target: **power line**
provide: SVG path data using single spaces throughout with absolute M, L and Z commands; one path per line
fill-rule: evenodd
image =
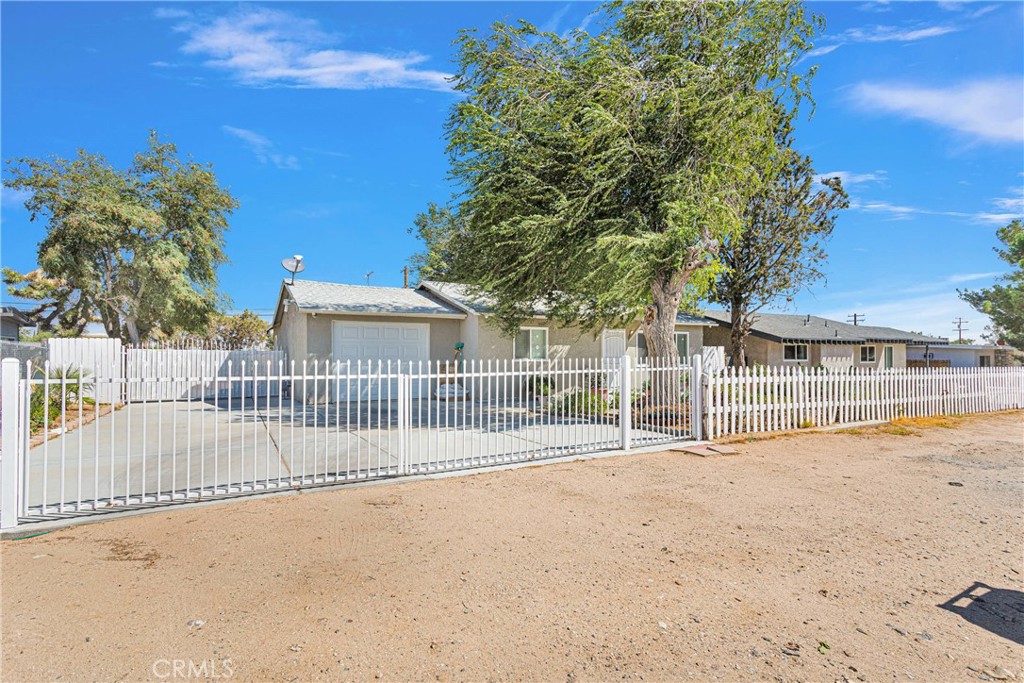
M 861 314 L 855 313 L 847 316 L 847 321 L 852 323 L 855 327 L 866 319 L 866 314 Z

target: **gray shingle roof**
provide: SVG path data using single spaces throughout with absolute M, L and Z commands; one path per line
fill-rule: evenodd
M 465 317 L 463 312 L 422 290 L 394 287 L 381 287 L 298 280 L 293 284 L 286 282 L 285 286 L 290 296 L 302 311 L 376 315 L 398 314 L 403 315 L 439 315 Z
M 490 300 L 485 296 L 475 296 L 469 287 L 463 284 L 434 281 L 424 281 L 421 285 L 433 291 L 463 307 L 476 313 L 485 314 L 489 312 L 491 307 Z M 676 324 L 705 325 L 703 326 L 715 325 L 716 321 L 704 317 L 683 313 L 678 313 Z M 540 316 L 545 316 L 548 312 L 543 305 L 537 305 L 534 312 Z
M 423 281 L 420 287 L 436 292 L 445 298 L 468 310 L 482 314 L 490 311 L 491 303 L 486 297 L 474 295 L 468 286 L 461 284 L 436 281 Z
M 945 339 L 930 337 L 893 328 L 861 325 L 857 326 L 816 316 L 783 314 L 758 313 L 750 334 L 778 342 L 857 344 L 873 342 L 916 343 L 947 343 Z M 706 316 L 727 327 L 732 323 L 729 313 L 721 311 L 707 311 Z

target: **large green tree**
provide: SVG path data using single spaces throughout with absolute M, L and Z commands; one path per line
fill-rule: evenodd
M 819 24 L 794 0 L 721 2 L 696 1 L 615 3 L 603 7 L 605 30 L 594 36 L 578 30 L 566 39 L 526 24 L 495 23 L 486 37 L 467 31 L 459 36 L 459 68 L 453 85 L 464 97 L 455 105 L 446 129 L 452 176 L 460 192 L 448 207 L 420 217 L 419 230 L 446 277 L 465 281 L 495 302 L 495 311 L 507 331 L 515 330 L 539 301 L 547 305 L 554 319 L 596 330 L 606 326 L 642 326 L 652 356 L 675 361 L 674 321 L 678 312 L 708 293 L 720 269 L 716 256 L 723 239 L 740 232 L 748 195 L 760 186 L 759 172 L 778 155 L 773 134 L 778 101 L 793 109 L 807 93 L 808 72 L 797 66 Z
M 42 301 L 34 315 L 43 326 L 80 327 L 93 318 L 102 322 L 108 335 L 137 343 L 160 331 L 201 331 L 224 301 L 217 291 L 217 267 L 227 261 L 223 248 L 228 216 L 239 204 L 217 181 L 211 166 L 180 159 L 174 144 L 160 140 L 155 132 L 150 134 L 147 149 L 137 155 L 127 170 L 114 169 L 102 156 L 81 150 L 73 160 L 21 158 L 10 162 L 4 185 L 31 193 L 25 204 L 32 220 L 46 220 L 48 230 L 38 249 L 39 273 L 22 275 L 6 270 L 4 274 L 11 295 Z
M 993 322 L 993 336 L 1015 348 L 1024 350 L 1024 223 L 1018 219 L 997 230 L 997 236 L 1004 248 L 995 248 L 1001 259 L 1011 265 L 1011 272 L 999 279 L 999 283 L 985 289 L 970 291 L 959 291 L 960 297 L 981 313 L 989 316 Z
M 746 366 L 746 341 L 759 310 L 782 297 L 791 295 L 824 276 L 821 267 L 828 257 L 823 246 L 833 231 L 838 211 L 850 205 L 839 178 L 819 178 L 813 168 L 811 159 L 793 149 L 793 132 L 789 117 L 780 117 L 776 138 L 779 156 L 785 163 L 773 163 L 765 167 L 760 191 L 750 197 L 744 210 L 742 231 L 726 236 L 720 255 L 724 270 L 714 288 L 712 300 L 727 306 L 731 314 L 730 342 L 733 365 Z

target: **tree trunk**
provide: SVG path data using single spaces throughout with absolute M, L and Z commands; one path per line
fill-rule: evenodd
M 745 367 L 747 363 L 745 346 L 745 342 L 749 332 L 745 307 L 741 301 L 737 300 L 733 300 L 730 307 L 731 321 L 730 332 L 730 336 L 732 363 L 734 367 Z
M 647 404 L 643 409 L 650 420 L 659 423 L 677 420 L 681 408 L 682 374 L 679 369 L 680 361 L 675 336 L 675 326 L 683 290 L 690 272 L 684 270 L 660 277 L 652 285 L 652 304 L 648 306 L 642 324 L 648 351 L 649 365 L 648 377 Z
M 663 364 L 678 364 L 679 358 L 675 338 L 675 327 L 683 290 L 688 275 L 687 271 L 680 271 L 670 276 L 660 278 L 652 284 L 652 304 L 648 306 L 646 313 L 642 322 L 649 358 Z
M 140 337 L 137 325 L 136 320 L 133 316 L 125 316 L 125 324 L 132 344 L 138 346 L 140 343 Z

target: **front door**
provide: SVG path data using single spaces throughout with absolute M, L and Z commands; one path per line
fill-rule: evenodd
M 609 359 L 617 360 L 626 354 L 626 334 L 624 330 L 604 330 L 602 337 L 602 358 Z
M 607 371 L 606 387 L 613 391 L 618 389 L 620 381 L 619 362 L 622 356 L 626 355 L 626 334 L 624 330 L 605 330 L 602 335 L 602 359 Z

